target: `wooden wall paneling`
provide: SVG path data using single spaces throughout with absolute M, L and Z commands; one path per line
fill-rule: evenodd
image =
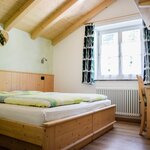
M 0 73 L 0 91 L 11 91 L 11 72 L 4 73 L 6 72 L 3 71 L 1 72 Z
M 20 84 L 19 82 L 20 86 L 20 90 L 28 90 L 29 78 L 29 73 L 22 73 L 20 74 L 19 72 L 20 76 Z
M 45 81 L 41 80 L 41 75 L 39 74 L 23 73 L 15 72 L 10 73 L 12 74 L 12 89 L 10 90 L 30 90 L 45 91 L 43 90 L 44 88 L 44 82 Z
M 40 91 L 44 91 L 44 88 L 45 80 L 41 80 L 41 77 L 44 77 L 45 79 L 45 75 L 38 74 L 37 77 L 37 90 Z
M 4 91 L 21 90 L 32 90 L 50 92 L 48 91 L 53 91 L 54 81 L 54 76 L 52 75 L 31 73 L 27 73 L 11 71 L 0 71 L 0 91 Z M 44 77 L 44 80 L 41 79 L 41 77 Z
M 43 91 L 44 86 L 44 82 L 43 79 L 42 81 L 40 77 L 42 76 L 38 74 L 29 74 L 29 80 L 27 90 Z
M 16 72 L 12 72 L 11 75 L 11 90 L 20 90 L 21 86 L 20 87 L 21 78 L 21 74 Z
M 37 87 L 36 84 L 36 75 L 29 74 L 29 76 L 27 84 L 27 90 L 37 90 L 36 87 Z
M 45 79 L 44 90 L 46 92 L 50 91 L 54 91 L 54 76 L 52 75 L 45 75 Z

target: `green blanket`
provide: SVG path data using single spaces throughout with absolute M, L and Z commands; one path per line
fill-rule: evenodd
M 12 96 L 21 95 L 27 93 L 27 91 L 11 91 L 13 92 L 0 91 L 0 103 L 4 103 L 4 99 L 6 99 L 8 97 Z
M 43 93 L 45 92 L 37 92 L 33 93 L 29 92 L 30 94 L 20 94 L 7 97 L 4 100 L 5 103 L 10 104 L 24 105 L 29 106 L 46 107 L 54 107 L 58 106 L 74 104 L 78 104 L 82 102 L 91 102 L 96 101 L 103 100 L 107 99 L 107 96 L 98 94 L 82 94 L 76 93 L 78 94 L 72 93 L 65 93 L 49 92 Z

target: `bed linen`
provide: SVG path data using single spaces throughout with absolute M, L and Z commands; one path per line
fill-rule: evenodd
M 56 120 L 80 114 L 91 111 L 111 105 L 111 101 L 109 100 L 101 100 L 103 101 L 98 101 L 90 103 L 88 102 L 82 102 L 79 104 L 69 105 L 57 107 L 49 108 L 31 107 L 16 105 L 0 103 L 0 118 L 8 119 L 12 120 L 35 125 L 40 126 L 44 123 L 50 121 Z
M 4 100 L 5 103 L 9 104 L 13 104 L 29 106 L 44 107 L 54 107 L 73 104 L 78 104 L 82 102 L 90 102 L 103 100 L 107 99 L 107 96 L 99 94 L 88 94 L 72 93 L 68 93 L 50 92 L 35 92 L 35 93 L 15 95 L 7 97 Z
M 30 94 L 28 92 L 18 91 L 7 92 L 5 91 L 0 91 L 0 103 L 4 103 L 4 99 L 8 98 L 7 97 L 19 95 L 24 94 L 28 94 L 26 93 Z

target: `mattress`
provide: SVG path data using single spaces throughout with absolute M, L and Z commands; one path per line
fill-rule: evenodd
M 101 108 L 111 105 L 111 101 L 109 100 L 101 100 L 103 101 L 89 102 L 83 102 L 79 104 L 70 105 L 62 106 L 51 108 L 43 108 L 27 106 L 20 106 L 16 105 L 6 104 L 1 103 L 0 106 L 0 118 L 8 119 L 25 123 L 41 126 L 44 123 L 50 121 L 52 121 L 68 117 L 80 114 L 91 111 Z

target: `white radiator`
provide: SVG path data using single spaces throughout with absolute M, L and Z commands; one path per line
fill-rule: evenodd
M 139 105 L 138 90 L 136 89 L 124 89 L 120 88 L 116 89 L 112 88 L 97 88 L 96 91 L 97 94 L 103 94 L 108 96 L 108 100 L 109 98 L 112 102 L 112 104 L 116 104 L 116 115 L 118 115 L 128 117 L 138 117 L 140 116 L 139 111 Z

